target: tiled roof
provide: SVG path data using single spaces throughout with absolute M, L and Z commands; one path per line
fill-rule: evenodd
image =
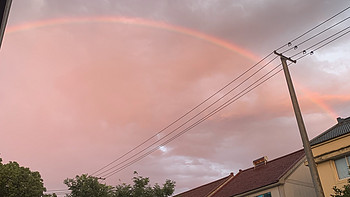
M 342 118 L 338 118 L 338 123 L 321 134 L 311 140 L 310 143 L 311 146 L 324 142 L 337 137 L 350 133 L 350 117 L 343 119 Z
M 227 180 L 228 180 L 230 176 L 228 176 L 223 178 L 207 184 L 201 186 L 185 192 L 177 195 L 174 196 L 176 197 L 204 197 L 208 195 L 209 193 L 213 191 Z
M 265 164 L 258 166 L 255 169 L 254 167 L 241 171 L 236 175 L 213 195 L 213 197 L 229 197 L 235 195 L 240 194 L 273 184 L 278 182 L 283 175 L 284 175 L 303 158 L 305 154 L 304 150 L 300 150 L 270 161 Z M 185 197 L 192 196 L 198 197 L 207 196 L 210 192 L 202 192 L 201 189 L 204 185 L 187 192 L 196 191 L 198 193 L 191 193 L 195 195 L 182 195 L 188 192 L 178 195 L 180 197 Z M 213 182 L 206 185 L 208 185 L 218 182 L 217 181 Z M 223 179 L 221 179 L 220 183 L 224 183 Z M 225 177 L 224 180 L 225 180 L 229 177 Z M 213 191 L 213 186 L 210 190 Z M 220 185 L 216 184 L 218 188 Z
M 227 197 L 235 195 L 240 194 L 260 188 L 266 186 L 276 183 L 296 164 L 305 156 L 304 150 L 300 150 L 295 152 L 273 160 L 267 162 L 266 165 L 262 165 L 255 168 L 253 167 L 242 171 L 236 175 L 234 179 L 231 181 L 214 196 L 216 197 Z

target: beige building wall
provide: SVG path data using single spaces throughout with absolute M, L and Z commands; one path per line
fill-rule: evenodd
M 339 189 L 343 187 L 343 185 L 347 184 L 347 179 L 339 180 L 338 175 L 334 161 L 334 160 L 344 156 L 350 154 L 350 134 L 348 134 L 313 146 L 312 147 L 312 151 L 314 155 L 321 182 L 325 195 L 325 196 L 329 196 L 334 193 L 332 188 L 336 185 Z
M 284 188 L 285 196 L 288 197 L 316 197 L 316 195 L 311 176 L 309 168 L 302 163 L 295 169 L 295 171 L 288 176 L 285 181 Z

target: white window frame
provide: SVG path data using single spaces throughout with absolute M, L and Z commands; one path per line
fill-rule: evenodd
M 334 160 L 334 164 L 337 175 L 338 180 L 340 180 L 349 179 L 350 177 L 350 163 L 349 159 L 350 155 L 347 155 L 343 156 Z M 344 157 L 346 164 L 348 173 L 347 177 L 343 178 L 340 178 L 339 172 L 338 169 L 336 162 L 336 160 L 343 159 Z

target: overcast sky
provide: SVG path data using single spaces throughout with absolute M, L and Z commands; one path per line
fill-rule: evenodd
M 47 190 L 64 189 L 63 179 L 84 173 L 92 173 L 114 160 L 152 136 L 197 105 L 270 53 L 350 5 L 348 0 L 329 1 L 325 0 L 292 0 L 288 1 L 268 0 L 180 0 L 176 1 L 156 0 L 143 1 L 139 0 L 13 0 L 0 55 L 0 152 L 4 162 L 15 161 L 41 173 Z M 112 185 L 130 181 L 134 171 L 151 178 L 152 182 L 162 183 L 167 179 L 177 181 L 176 193 L 195 187 L 252 166 L 252 160 L 265 155 L 272 159 L 303 148 L 301 142 L 283 73 L 281 72 L 204 122 L 135 164 L 108 178 L 106 182 Z M 348 80 L 350 73 L 350 33 L 302 59 L 290 67 L 309 136 L 313 138 L 335 124 L 336 117 L 350 117 L 350 84 Z M 245 78 L 241 78 L 202 106 L 144 145 L 149 145 L 165 136 L 240 83 Z M 193 123 L 255 81 L 280 63 L 278 58 L 243 85 L 189 123 Z M 349 26 L 350 21 L 346 21 L 322 35 L 285 54 L 290 56 Z M 320 28 L 292 43 L 292 47 L 350 15 L 348 10 Z M 182 127 L 168 137 L 174 136 L 187 127 Z M 260 63 L 249 74 L 264 66 Z M 264 63 L 276 56 L 271 55 Z M 289 48 L 285 46 L 280 52 Z

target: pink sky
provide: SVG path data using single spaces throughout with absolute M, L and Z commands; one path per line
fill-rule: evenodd
M 256 60 L 238 51 L 230 50 L 227 46 L 239 46 L 239 50 L 245 50 L 258 57 L 262 57 L 347 6 L 349 1 L 339 1 L 335 4 L 327 1 L 318 2 L 290 1 L 286 4 L 278 1 L 176 1 L 150 1 L 147 5 L 134 1 L 104 1 L 98 4 L 94 1 L 74 2 L 30 0 L 24 2 L 13 1 L 7 28 L 9 32 L 5 35 L 0 55 L 0 152 L 4 162 L 15 161 L 40 172 L 48 190 L 65 188 L 63 180 L 78 174 L 94 172 L 150 137 L 195 106 L 254 64 Z M 302 148 L 284 77 L 281 73 L 190 131 L 144 159 L 106 180 L 108 184 L 114 185 L 130 181 L 135 170 L 141 175 L 150 177 L 153 182 L 163 183 L 167 179 L 177 181 L 176 193 L 192 188 L 251 166 L 254 159 L 264 155 L 272 159 Z M 313 54 L 299 61 L 291 69 L 308 132 L 311 139 L 336 123 L 335 116 L 350 117 L 349 52 L 349 35 Z M 82 22 L 39 26 L 21 31 L 9 31 L 23 25 L 65 18 L 77 19 L 95 16 L 123 17 L 163 23 L 171 27 L 178 27 L 207 36 L 202 39 L 190 34 L 144 25 L 113 22 Z M 159 135 L 158 139 L 177 127 L 181 122 Z M 265 73 L 278 64 L 278 60 L 264 69 Z

